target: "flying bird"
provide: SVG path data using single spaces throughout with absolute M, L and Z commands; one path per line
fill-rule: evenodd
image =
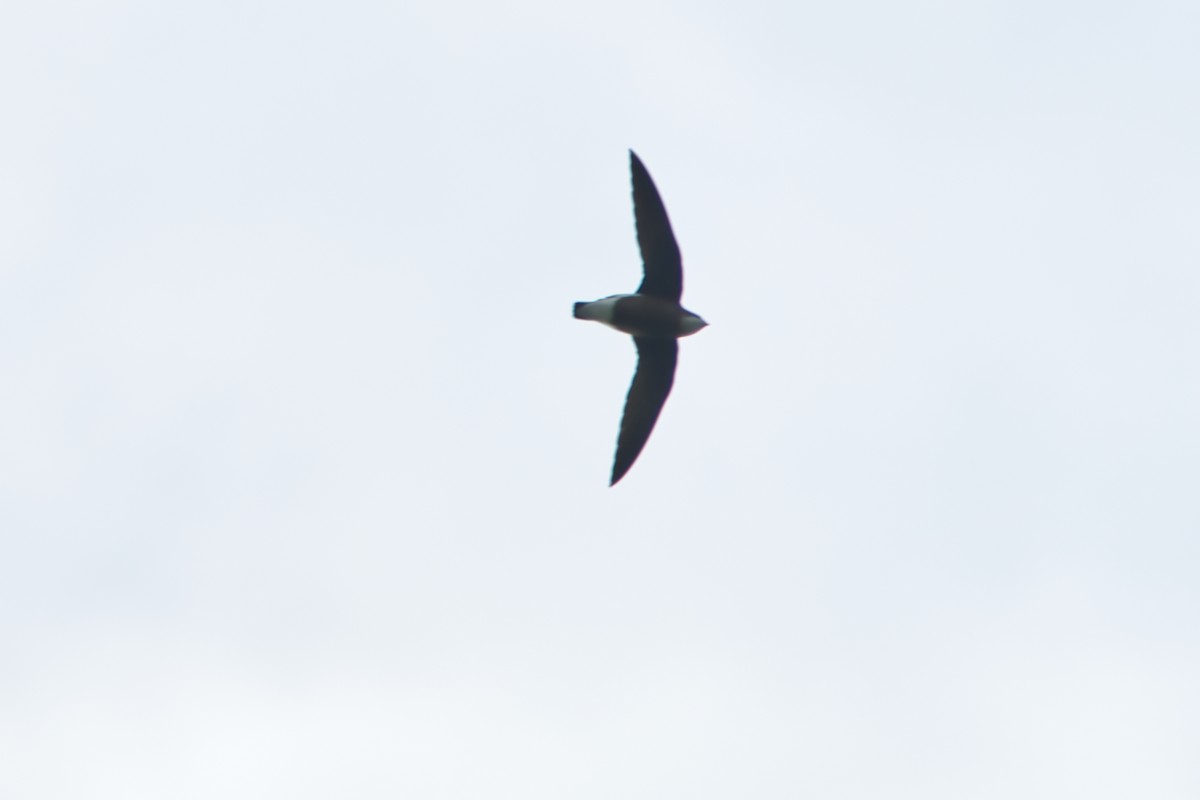
M 681 256 L 664 206 L 653 180 L 638 156 L 630 150 L 634 212 L 637 235 L 645 276 L 635 293 L 614 295 L 590 302 L 575 302 L 574 318 L 600 322 L 632 336 L 638 353 L 638 363 L 627 397 L 619 432 L 610 485 L 615 485 L 630 469 L 648 440 L 672 387 L 678 354 L 677 339 L 697 332 L 708 325 L 703 319 L 679 305 L 682 292 L 682 269 Z

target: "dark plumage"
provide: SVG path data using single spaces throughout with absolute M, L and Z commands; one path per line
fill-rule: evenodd
M 638 365 L 625 404 L 610 483 L 614 485 L 628 472 L 647 442 L 672 387 L 678 352 L 677 339 L 697 332 L 708 324 L 679 304 L 682 291 L 682 266 L 680 253 L 663 203 L 651 176 L 635 153 L 630 151 L 634 207 L 637 235 L 645 275 L 635 294 L 610 296 L 597 301 L 574 303 L 575 318 L 599 321 L 633 336 L 638 353 Z

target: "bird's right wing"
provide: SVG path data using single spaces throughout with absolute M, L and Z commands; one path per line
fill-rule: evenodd
M 638 289 L 638 293 L 678 302 L 682 293 L 682 274 L 681 255 L 665 207 L 650 175 L 636 154 L 631 149 L 630 153 L 634 208 L 638 242 L 644 265 L 644 278 Z

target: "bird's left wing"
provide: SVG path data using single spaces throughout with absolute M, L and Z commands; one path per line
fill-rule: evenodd
M 627 472 L 639 456 L 651 433 L 672 387 L 677 360 L 678 346 L 674 338 L 634 337 L 638 353 L 638 365 L 628 393 L 620 429 L 610 485 L 615 485 Z

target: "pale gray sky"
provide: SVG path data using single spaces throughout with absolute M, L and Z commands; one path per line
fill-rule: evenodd
M 517 798 L 521 800 L 715 798 L 1188 798 L 1200 796 L 1200 131 L 1200 7 L 1188 2 L 513 3 L 98 2 L 9 2 L 0 13 L 0 790 L 2 798 Z M 675 391 L 641 460 L 615 490 L 605 486 L 635 350 L 624 336 L 571 319 L 571 302 L 634 289 L 641 278 L 629 197 L 628 148 L 637 149 L 660 186 L 685 257 L 685 302 L 712 326 L 683 342 Z

